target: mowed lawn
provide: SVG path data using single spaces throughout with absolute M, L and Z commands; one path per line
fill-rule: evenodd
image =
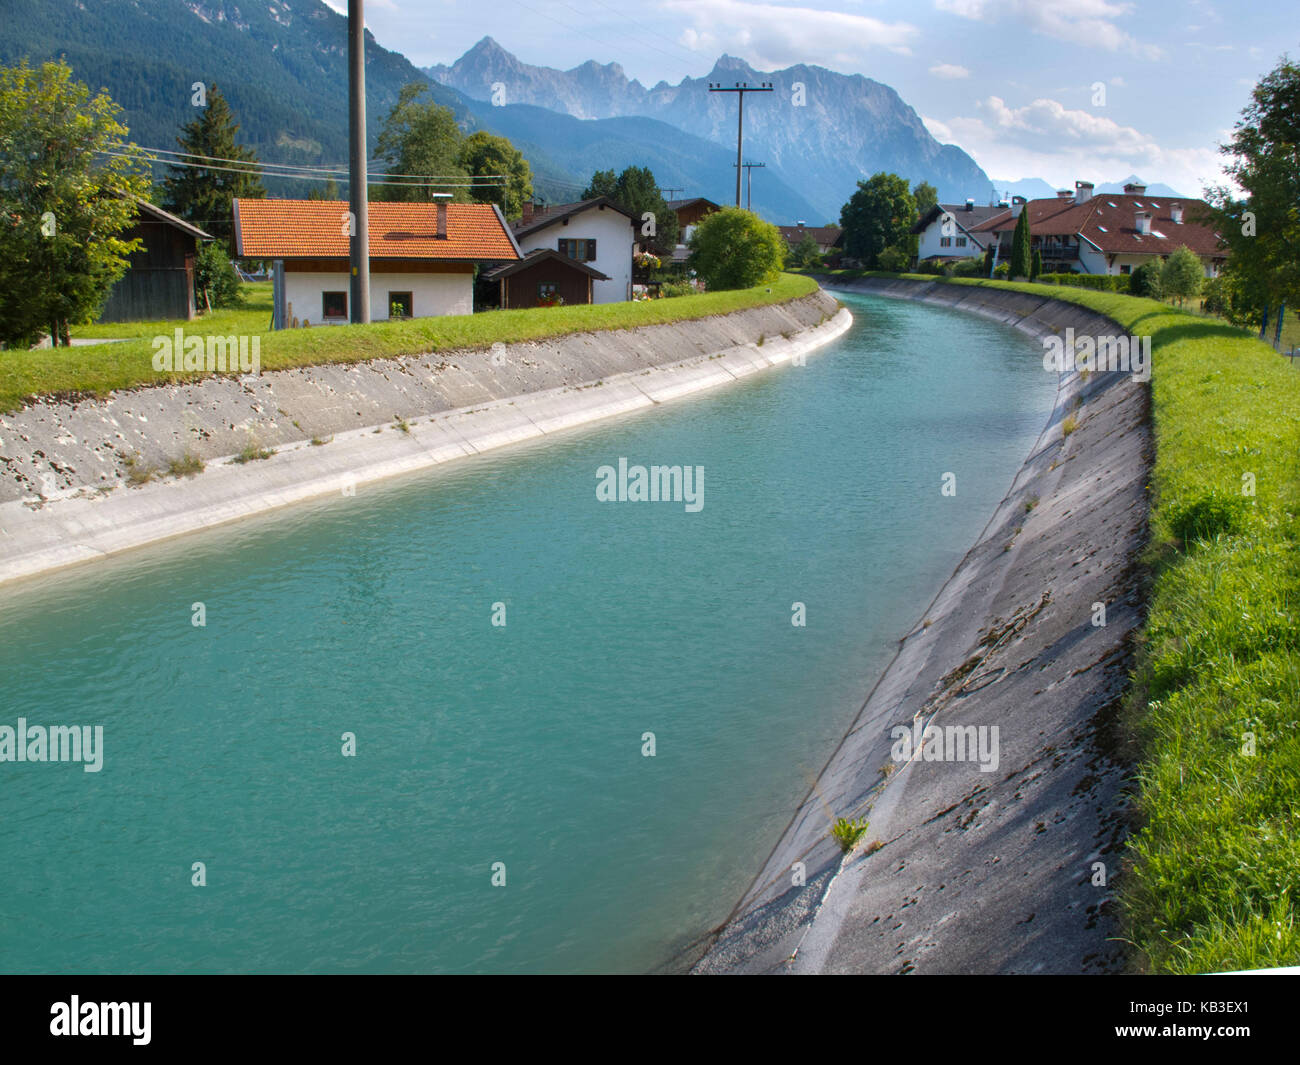
M 74 338 L 129 338 L 122 342 L 66 348 L 0 352 L 0 412 L 15 411 L 36 396 L 75 397 L 103 396 L 114 390 L 195 379 L 206 374 L 157 372 L 153 368 L 154 336 L 171 336 L 176 328 L 183 328 L 187 335 L 259 336 L 262 371 L 463 349 L 484 349 L 498 342 L 534 341 L 573 333 L 630 328 L 719 315 L 751 307 L 785 302 L 814 293 L 818 286 L 813 279 L 785 273 L 773 283 L 743 290 L 713 292 L 646 301 L 483 312 L 475 315 L 420 318 L 403 321 L 271 331 L 271 283 L 245 284 L 246 305 L 240 309 L 215 311 L 188 322 L 183 320 L 83 326 L 72 329 Z

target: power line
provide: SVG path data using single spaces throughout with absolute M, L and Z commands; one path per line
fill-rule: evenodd
M 302 165 L 298 164 L 285 164 L 271 161 L 236 159 L 224 157 L 213 157 L 194 153 L 142 146 L 135 146 L 139 152 L 175 156 L 187 159 L 209 160 L 251 166 L 269 166 L 278 169 L 289 169 L 321 173 L 348 174 L 348 167 L 338 167 L 325 164 Z M 468 176 L 496 178 L 508 178 L 506 174 L 474 175 L 387 174 L 392 177 L 441 177 L 456 178 Z M 172 166 L 170 160 L 154 160 Z M 119 148 L 132 147 L 124 144 L 113 146 Z

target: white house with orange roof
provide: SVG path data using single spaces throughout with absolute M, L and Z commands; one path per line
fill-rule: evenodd
M 472 314 L 475 268 L 479 264 L 521 259 L 521 250 L 499 209 L 492 204 L 371 202 L 369 206 L 370 320 Z M 345 201 L 266 199 L 234 200 L 235 253 L 241 258 L 273 260 L 274 326 L 345 324 L 350 321 L 349 206 Z

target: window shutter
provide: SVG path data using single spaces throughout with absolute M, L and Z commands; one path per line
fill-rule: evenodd
M 587 243 L 587 261 L 593 261 L 597 258 L 596 247 L 596 239 L 590 239 Z
M 558 243 L 558 252 L 563 255 L 568 255 L 568 240 L 565 238 L 559 238 Z

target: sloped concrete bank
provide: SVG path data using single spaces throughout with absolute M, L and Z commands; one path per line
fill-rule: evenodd
M 0 583 L 91 559 L 314 497 L 349 491 L 353 486 L 652 406 L 791 361 L 844 333 L 853 319 L 832 297 L 821 291 L 793 301 L 709 318 L 627 330 L 578 334 L 544 342 L 267 373 L 252 378 L 212 377 L 192 384 L 144 388 L 80 402 L 41 401 L 0 419 Z M 203 461 L 205 468 L 194 476 L 167 476 L 167 467 L 188 455 Z
M 908 634 L 778 845 L 695 971 L 779 973 L 1111 973 L 1124 967 L 1112 895 L 1119 881 L 1129 772 L 1115 721 L 1131 663 L 1130 642 L 1143 617 L 1144 595 L 1135 559 L 1145 542 L 1151 448 L 1148 387 L 1118 373 L 1060 374 L 1056 401 L 1041 436 L 978 541 Z M 1073 327 L 1078 335 L 1120 335 L 1115 323 L 1075 305 L 1009 291 L 919 282 L 864 279 L 836 287 L 957 308 L 992 317 L 1040 338 Z M 834 816 L 869 819 L 869 829 L 847 857 L 827 836 Z M 910 753 L 890 730 L 899 725 L 922 737 L 930 723 L 943 731 Z M 974 755 L 982 742 L 997 753 L 996 769 Z M 1078 429 L 1062 430 L 1068 416 Z

